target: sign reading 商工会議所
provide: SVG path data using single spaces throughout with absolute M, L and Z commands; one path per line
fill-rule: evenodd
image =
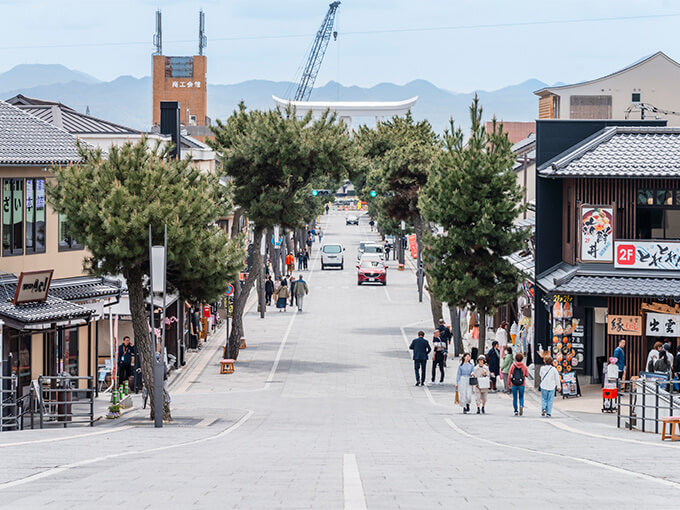
M 37 302 L 46 301 L 53 273 L 53 269 L 47 270 L 22 272 L 19 277 L 15 294 L 13 301 L 15 305 L 32 302 Z
M 680 241 L 653 240 L 649 241 L 627 240 L 617 240 L 615 243 L 615 267 L 623 269 L 642 269 L 665 270 L 680 270 Z

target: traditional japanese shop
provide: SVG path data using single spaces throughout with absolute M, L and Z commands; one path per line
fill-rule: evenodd
M 537 342 L 550 351 L 561 372 L 581 372 L 598 381 L 604 360 L 612 355 L 619 339 L 626 338 L 628 377 L 644 370 L 647 353 L 656 340 L 669 341 L 674 349 L 678 346 L 680 307 L 674 301 L 680 299 L 680 130 L 636 121 L 638 125 L 625 121 L 539 121 L 537 127 L 538 160 L 537 193 L 536 264 L 537 301 L 536 318 Z

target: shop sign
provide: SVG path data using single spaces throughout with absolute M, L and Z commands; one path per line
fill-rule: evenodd
M 580 370 L 584 368 L 585 353 L 583 319 L 574 314 L 573 295 L 554 295 L 552 309 L 552 331 L 551 354 L 553 358 L 553 363 L 561 376 L 574 370 Z
M 580 260 L 584 262 L 612 262 L 614 253 L 613 248 L 613 208 L 610 206 L 582 206 L 580 217 Z
M 613 335 L 642 336 L 642 321 L 640 316 L 618 315 L 609 315 L 607 320 L 608 328 L 608 334 Z
M 418 249 L 416 235 L 412 234 L 413 235 L 409 235 L 407 239 L 412 257 L 412 258 L 416 259 L 418 255 Z
M 13 303 L 16 305 L 33 302 L 41 302 L 47 299 L 50 285 L 54 269 L 48 270 L 21 272 L 19 277 Z
M 617 240 L 615 243 L 615 267 L 625 269 L 680 270 L 680 241 L 643 241 Z
M 675 337 L 680 336 L 680 316 L 676 315 L 647 312 L 646 317 L 646 336 L 665 337 Z

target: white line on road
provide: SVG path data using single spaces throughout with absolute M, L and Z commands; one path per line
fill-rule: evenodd
M 7 447 L 46 443 L 63 441 L 66 440 L 99 435 L 123 431 L 134 427 L 131 424 L 126 426 L 122 426 L 107 430 L 102 430 L 95 432 L 66 436 L 55 438 L 9 443 L 4 443 L 0 444 L 0 448 Z
M 538 450 L 506 444 L 475 436 L 466 432 L 459 427 L 449 418 L 445 418 L 445 422 L 454 430 L 460 434 L 469 438 L 485 443 L 510 449 L 522 451 L 550 457 L 553 457 L 570 460 L 611 471 L 618 474 L 624 474 L 647 481 L 657 483 L 678 489 L 680 489 L 680 483 L 621 468 L 612 465 L 583 458 L 567 455 Z
M 679 447 L 671 443 L 662 443 L 642 441 L 633 439 L 615 437 L 592 433 L 579 430 L 560 422 L 546 420 L 546 422 L 555 427 L 566 431 L 599 439 L 604 439 L 648 446 L 678 449 Z
M 411 346 L 406 335 L 404 328 L 415 325 L 426 321 L 422 320 L 404 326 L 400 326 L 400 330 L 405 343 L 407 349 Z M 439 406 L 448 407 L 443 404 L 437 403 L 434 399 L 428 387 L 423 385 L 423 389 L 431 404 Z
M 344 506 L 345 510 L 367 510 L 365 495 L 355 454 L 344 454 L 343 459 L 343 486 Z
M 387 298 L 387 299 L 390 303 L 392 301 L 390 296 L 386 287 L 383 287 L 383 289 Z
M 236 430 L 255 413 L 251 410 L 247 410 L 246 414 L 242 417 L 234 424 L 220 433 L 208 437 L 182 443 L 178 443 L 144 450 L 136 450 L 112 454 L 84 460 L 73 463 L 55 467 L 35 474 L 27 477 L 0 484 L 0 490 L 16 487 L 35 481 L 55 475 L 71 469 L 126 456 L 137 456 L 149 453 L 163 451 L 198 444 L 225 436 Z
M 270 385 L 273 380 L 279 364 L 284 348 L 289 336 L 296 317 L 299 309 L 295 308 L 291 319 L 286 330 L 279 347 L 272 367 L 266 381 L 265 385 L 265 389 L 270 387 Z

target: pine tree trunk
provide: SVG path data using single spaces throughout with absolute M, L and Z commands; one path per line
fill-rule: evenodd
M 480 320 L 479 321 L 479 337 L 478 344 L 479 354 L 485 354 L 486 340 L 486 309 L 482 307 L 479 311 Z
M 439 324 L 439 320 L 443 318 L 442 307 L 442 302 L 435 297 L 432 292 L 428 286 L 427 290 L 430 296 L 430 301 L 431 311 L 434 325 L 435 329 Z
M 140 265 L 127 270 L 124 275 L 127 281 L 128 288 L 130 309 L 137 352 L 141 357 L 141 364 L 143 381 L 149 394 L 150 402 L 151 419 L 154 419 L 154 399 L 153 370 L 154 344 L 149 333 L 149 324 L 147 318 L 146 302 L 144 298 L 143 275 Z M 160 398 L 164 398 L 163 415 L 163 421 L 172 421 L 169 404 L 163 394 Z
M 449 305 L 449 309 L 451 320 L 451 329 L 453 338 L 455 353 L 457 355 L 461 355 L 464 351 L 464 347 L 462 341 L 462 337 L 460 323 L 460 315 L 458 307 L 452 306 L 454 305 Z
M 262 229 L 256 227 L 254 231 L 254 239 L 252 257 L 252 268 L 242 288 L 239 281 L 235 287 L 233 311 L 231 329 L 228 344 L 228 357 L 235 360 L 238 358 L 240 347 L 240 340 L 244 335 L 243 316 L 248 298 L 258 276 L 260 264 L 256 261 L 260 258 L 258 242 L 262 235 Z
M 439 320 L 443 318 L 442 311 L 442 302 L 437 299 L 426 284 L 427 272 L 427 264 L 423 263 L 423 268 L 424 272 L 423 277 L 423 283 L 424 289 L 429 293 L 431 310 L 434 327 L 437 327 Z M 421 215 L 415 215 L 412 219 L 416 236 L 416 240 L 418 251 L 421 255 L 420 260 L 424 260 L 422 256 L 423 242 L 423 236 L 426 223 Z

